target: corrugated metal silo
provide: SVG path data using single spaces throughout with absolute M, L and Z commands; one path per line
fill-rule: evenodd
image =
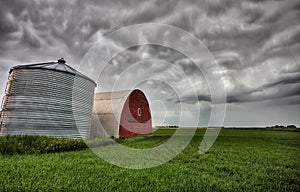
M 66 64 L 64 60 L 61 59 L 56 62 L 43 63 L 26 65 L 21 65 L 11 68 L 5 94 L 2 103 L 2 110 L 0 120 L 1 135 L 42 135 L 60 137 L 76 138 L 81 137 L 88 137 L 90 133 L 90 127 L 94 96 L 95 82 Z M 74 106 L 80 113 L 75 122 L 73 112 Z M 77 128 L 76 123 L 80 123 L 79 130 Z

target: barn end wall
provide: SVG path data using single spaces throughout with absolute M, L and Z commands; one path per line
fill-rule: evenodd
M 151 135 L 152 133 L 152 128 L 151 113 L 150 109 L 149 104 L 146 97 L 142 91 L 138 90 L 134 90 L 129 96 L 126 101 L 123 108 L 120 122 L 119 131 L 119 137 L 131 137 L 143 135 Z

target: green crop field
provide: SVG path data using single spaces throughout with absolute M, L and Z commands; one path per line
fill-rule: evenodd
M 157 167 L 139 170 L 120 168 L 104 161 L 77 142 L 75 148 L 72 143 L 67 149 L 81 149 L 74 151 L 47 153 L 52 150 L 41 152 L 43 150 L 34 151 L 30 154 L 9 154 L 1 153 L 0 158 L 0 191 L 300 191 L 300 132 L 290 130 L 236 129 L 222 129 L 216 142 L 206 155 L 199 155 L 198 149 L 205 130 L 199 129 L 188 147 L 176 157 L 167 163 Z M 145 148 L 159 145 L 168 139 L 175 130 L 171 129 L 157 129 L 151 137 L 142 137 L 120 140 L 125 145 L 138 148 Z M 1 141 L 8 138 L 0 138 L 2 148 L 10 144 L 6 141 Z M 62 142 L 55 140 L 55 144 Z M 59 149 L 63 149 L 59 143 Z M 17 142 L 12 142 L 14 146 Z

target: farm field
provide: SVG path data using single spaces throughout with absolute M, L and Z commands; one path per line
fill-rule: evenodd
M 198 148 L 205 131 L 204 129 L 198 129 L 196 134 L 187 148 L 171 161 L 158 167 L 140 170 L 135 170 L 120 168 L 102 160 L 88 149 L 56 153 L 40 154 L 0 155 L 0 191 L 300 191 L 300 132 L 279 130 L 249 129 L 222 129 L 220 135 L 208 154 L 202 155 L 198 154 Z M 168 139 L 173 133 L 175 129 L 157 129 L 151 137 L 140 137 L 122 140 L 123 145 L 139 148 L 145 148 L 159 145 Z

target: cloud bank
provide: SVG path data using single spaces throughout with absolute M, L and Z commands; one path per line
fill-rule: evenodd
M 16 0 L 1 0 L 0 15 L 0 90 L 3 94 L 9 69 L 13 65 L 55 60 L 59 57 L 64 57 L 70 65 L 76 68 L 84 55 L 95 42 L 107 34 L 125 26 L 142 23 L 162 23 L 175 26 L 189 32 L 202 41 L 212 53 L 221 70 L 214 71 L 215 76 L 224 83 L 227 94 L 228 111 L 225 121 L 225 125 L 238 125 L 248 126 L 255 125 L 264 125 L 287 122 L 300 125 L 299 117 L 300 113 L 300 23 L 300 2 L 296 0 L 274 1 L 265 1 L 205 0 L 201 1 L 157 0 L 145 1 L 131 0 L 127 1 L 113 0 L 88 0 L 84 1 L 76 0 L 65 1 L 57 0 L 34 1 Z M 201 107 L 203 116 L 199 117 L 202 123 L 209 115 L 211 98 L 209 88 L 203 77 L 190 60 L 175 50 L 159 46 L 149 45 L 134 47 L 125 51 L 112 60 L 106 71 L 107 76 L 99 90 L 105 90 L 105 84 L 109 83 L 111 78 L 117 78 L 128 65 L 138 61 L 150 59 L 162 60 L 175 65 L 187 74 L 193 82 L 199 85 L 197 98 L 191 96 L 188 87 L 188 82 L 183 79 L 176 78 L 176 73 L 155 61 L 147 61 L 147 68 L 140 66 L 141 71 L 145 70 L 168 81 L 174 81 L 176 88 L 182 94 L 184 105 L 187 110 L 185 119 L 192 117 L 193 106 L 198 103 Z M 175 93 L 168 89 L 163 83 L 154 82 L 143 85 L 145 90 L 152 90 L 149 97 L 154 98 L 165 98 L 169 111 L 176 111 L 171 107 L 176 101 Z M 178 114 L 174 112 L 174 116 L 166 118 L 166 124 L 177 123 L 176 118 Z M 137 77 L 134 73 L 129 71 L 127 75 L 128 79 Z M 164 41 L 173 40 L 169 37 L 156 37 Z M 203 61 L 204 68 L 210 71 L 209 64 Z M 184 47 L 186 42 L 179 42 Z

